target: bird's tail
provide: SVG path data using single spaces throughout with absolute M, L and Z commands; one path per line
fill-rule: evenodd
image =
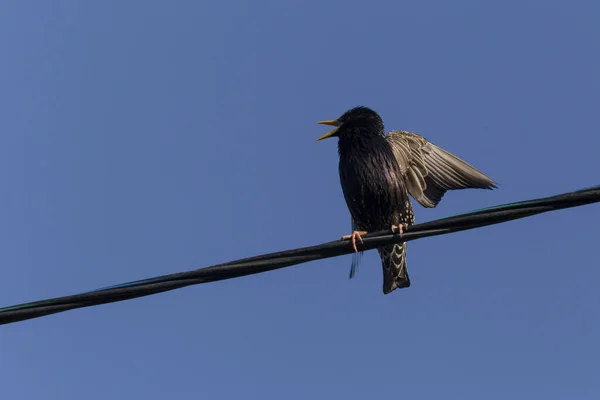
M 383 293 L 387 294 L 398 288 L 405 288 L 410 286 L 410 281 L 406 265 L 406 242 L 403 243 L 395 244 L 379 248 L 378 249 L 382 262 L 383 270 Z

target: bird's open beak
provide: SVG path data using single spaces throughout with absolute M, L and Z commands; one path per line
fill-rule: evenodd
M 328 132 L 324 135 L 318 138 L 317 141 L 331 137 L 336 135 L 338 128 L 340 125 L 338 121 L 336 120 L 323 120 L 325 121 L 320 121 L 316 123 L 318 124 L 322 124 L 326 125 L 335 126 L 336 128 Z

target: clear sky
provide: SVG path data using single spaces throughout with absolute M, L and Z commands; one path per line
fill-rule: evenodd
M 295 1 L 16 1 L 4 1 L 0 11 L 0 306 L 71 294 L 155 275 L 184 271 L 253 255 L 325 242 L 349 233 L 349 216 L 338 181 L 336 140 L 315 142 L 327 129 L 315 121 L 335 118 L 351 106 L 366 105 L 380 112 L 388 128 L 412 130 L 469 161 L 501 184 L 499 191 L 453 191 L 433 210 L 415 206 L 417 222 L 502 203 L 546 196 L 599 184 L 600 112 L 600 3 L 593 1 Z M 305 399 L 309 398 L 496 399 L 599 399 L 600 337 L 598 245 L 600 206 L 592 205 L 409 244 L 408 259 L 412 287 L 383 296 L 381 264 L 375 252 L 366 253 L 356 278 L 349 280 L 350 255 L 254 276 L 187 288 L 141 299 L 73 311 L 0 327 L 0 386 L 5 399 Z

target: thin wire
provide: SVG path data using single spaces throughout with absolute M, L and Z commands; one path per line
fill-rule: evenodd
M 274 270 L 308 262 L 352 253 L 353 249 L 349 241 L 337 240 L 323 244 L 262 255 L 190 271 L 160 276 L 116 285 L 84 293 L 21 304 L 0 308 L 0 325 L 26 320 L 74 309 L 127 300 L 159 293 L 192 285 L 245 276 Z M 467 230 L 527 217 L 546 212 L 600 202 L 600 185 L 590 188 L 555 196 L 507 204 L 469 212 L 424 223 L 410 226 L 401 237 L 388 231 L 373 232 L 364 236 L 361 251 L 370 250 L 385 245 Z

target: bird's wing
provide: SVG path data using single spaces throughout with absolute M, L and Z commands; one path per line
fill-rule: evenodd
M 496 188 L 495 182 L 472 166 L 449 152 L 433 144 L 420 135 L 406 131 L 394 130 L 389 132 L 386 138 L 391 145 L 395 156 L 405 178 L 409 194 L 424 207 L 435 207 L 443 197 L 446 191 L 451 190 L 471 188 L 491 189 Z

